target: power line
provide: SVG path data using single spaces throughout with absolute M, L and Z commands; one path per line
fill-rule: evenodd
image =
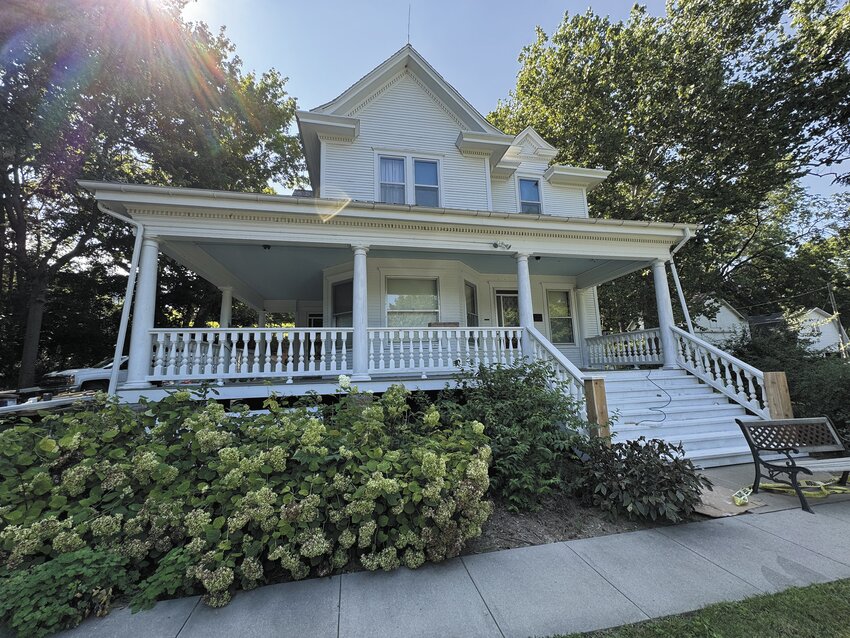
M 744 305 L 741 307 L 750 309 L 761 306 L 768 305 L 781 301 L 801 297 L 816 292 L 823 290 L 829 290 L 829 286 L 824 286 L 794 295 L 778 298 L 768 301 L 750 305 Z

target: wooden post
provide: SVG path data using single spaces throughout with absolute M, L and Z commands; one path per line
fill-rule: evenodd
M 765 398 L 771 420 L 790 419 L 794 418 L 789 389 L 785 372 L 765 372 L 764 376 L 765 390 Z
M 588 421 L 591 423 L 591 435 L 605 438 L 609 440 L 611 435 L 604 378 L 585 378 L 585 396 Z

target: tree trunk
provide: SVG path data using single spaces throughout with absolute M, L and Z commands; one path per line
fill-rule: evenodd
M 35 385 L 35 370 L 39 347 L 41 329 L 46 303 L 46 282 L 40 280 L 33 283 L 28 297 L 28 301 L 20 367 L 18 384 L 18 388 L 27 388 Z

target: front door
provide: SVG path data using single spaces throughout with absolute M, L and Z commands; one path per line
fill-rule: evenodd
M 516 291 L 508 290 L 496 290 L 497 321 L 499 327 L 515 327 L 519 325 L 518 302 L 518 295 Z

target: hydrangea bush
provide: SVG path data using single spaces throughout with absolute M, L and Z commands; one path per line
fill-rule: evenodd
M 346 378 L 340 381 L 349 392 L 337 403 L 320 411 L 284 408 L 274 397 L 267 401 L 268 414 L 252 414 L 243 408 L 230 412 L 213 400 L 198 403 L 184 390 L 137 410 L 102 399 L 93 407 L 33 422 L 23 419 L 6 424 L 0 435 L 0 569 L 3 578 L 82 549 L 114 553 L 126 559 L 136 607 L 149 605 L 158 597 L 201 590 L 210 606 L 225 605 L 236 588 L 250 588 L 266 582 L 325 575 L 360 565 L 369 570 L 419 567 L 426 561 L 439 561 L 458 555 L 468 539 L 478 536 L 493 507 L 485 498 L 491 452 L 481 422 L 446 418 L 433 404 L 414 412 L 407 389 L 395 385 L 380 397 L 357 391 Z

